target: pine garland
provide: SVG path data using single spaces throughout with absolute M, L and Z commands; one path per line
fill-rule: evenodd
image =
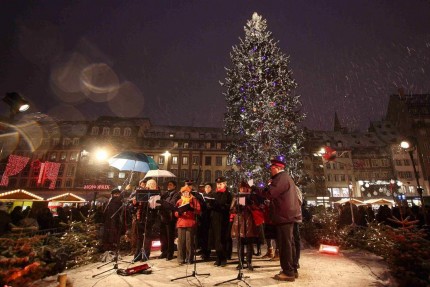
M 79 267 L 98 260 L 99 243 L 98 236 L 99 226 L 89 220 L 86 222 L 72 222 L 65 233 L 58 235 L 45 235 L 27 236 L 24 234 L 18 234 L 10 233 L 0 239 L 0 286 L 6 284 L 10 286 L 25 286 L 39 279 L 62 272 L 66 269 Z

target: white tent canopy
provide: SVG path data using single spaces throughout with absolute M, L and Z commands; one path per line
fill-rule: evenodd
M 340 200 L 333 203 L 336 204 L 344 204 L 349 202 L 350 203 L 357 205 L 361 205 L 366 204 L 362 201 L 357 199 L 351 198 L 352 199 L 348 198 L 343 198 Z
M 383 198 L 375 198 L 377 199 L 373 199 L 365 200 L 364 202 L 365 204 L 378 205 L 394 205 L 394 200 L 391 200 Z

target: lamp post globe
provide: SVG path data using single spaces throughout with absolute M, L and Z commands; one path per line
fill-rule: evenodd
M 423 209 L 424 219 L 425 224 L 428 225 L 428 221 L 423 196 L 423 189 L 420 185 L 419 180 L 419 176 L 415 165 L 413 152 L 417 149 L 416 140 L 411 137 L 407 140 L 405 140 L 401 141 L 400 146 L 404 151 L 408 152 L 411 162 L 413 169 L 414 175 L 416 180 L 416 184 L 417 194 L 419 195 L 421 204 L 421 208 Z
M 400 143 L 400 147 L 405 150 L 407 150 L 411 148 L 411 143 L 408 141 L 405 140 Z

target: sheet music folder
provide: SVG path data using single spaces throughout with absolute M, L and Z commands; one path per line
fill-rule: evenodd
M 184 204 L 178 207 L 177 210 L 179 212 L 184 212 L 189 211 L 194 209 L 189 205 L 191 204 L 187 203 L 185 204 Z
M 146 202 L 153 196 L 162 194 L 160 190 L 151 190 L 141 189 L 137 189 L 135 195 L 137 203 L 138 202 Z

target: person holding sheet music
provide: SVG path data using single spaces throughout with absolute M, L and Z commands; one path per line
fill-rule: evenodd
M 232 201 L 232 196 L 230 192 L 227 187 L 227 181 L 225 177 L 220 177 L 216 179 L 216 189 L 213 195 L 214 200 L 207 201 L 208 206 L 211 211 L 211 230 L 212 234 L 217 257 L 214 265 L 224 267 L 227 265 L 228 248 L 227 243 L 229 238 L 231 240 L 230 234 L 228 229 L 229 225 L 230 206 Z
M 185 264 L 191 264 L 194 262 L 195 242 L 195 235 L 197 224 L 196 219 L 196 215 L 199 214 L 201 209 L 199 201 L 191 194 L 192 188 L 188 184 L 180 189 L 181 194 L 181 198 L 177 201 L 175 215 L 178 219 L 176 224 L 178 232 L 177 260 L 180 265 Z
M 245 245 L 246 247 L 246 268 L 251 271 L 253 270 L 252 261 L 253 251 L 254 253 L 253 244 L 257 242 L 260 233 L 253 216 L 253 210 L 259 210 L 259 204 L 252 196 L 250 186 L 245 182 L 241 182 L 239 186 L 239 192 L 236 199 L 232 202 L 230 210 L 231 213 L 236 215 L 233 220 L 233 224 L 231 232 L 231 237 L 240 240 L 240 250 L 238 250 L 241 257 L 239 259 L 239 265 L 235 268 L 242 269 L 245 265 Z
M 173 259 L 174 253 L 174 243 L 176 232 L 176 228 L 177 218 L 173 215 L 177 201 L 180 199 L 181 195 L 177 188 L 177 184 L 175 180 L 170 180 L 167 184 L 167 191 L 161 195 L 161 199 L 159 203 L 161 204 L 159 215 L 160 215 L 160 231 L 161 251 L 161 255 L 157 258 L 161 259 L 166 258 L 168 261 Z
M 151 204 L 150 190 L 157 190 L 157 182 L 153 179 L 147 180 L 144 195 L 147 191 L 148 195 L 142 199 L 136 198 L 140 190 L 136 190 L 136 195 L 132 201 L 132 213 L 136 220 L 136 246 L 135 253 L 133 261 L 146 261 L 149 259 L 151 250 L 152 240 L 155 239 L 154 236 L 156 224 L 155 223 L 158 216 L 158 210 L 150 206 Z
M 201 258 L 205 261 L 210 259 L 211 249 L 209 245 L 210 231 L 210 217 L 211 211 L 208 207 L 207 201 L 214 200 L 213 195 L 212 184 L 208 182 L 204 184 L 204 194 L 203 192 L 204 203 L 201 207 L 200 221 L 198 226 L 197 231 L 201 254 Z

